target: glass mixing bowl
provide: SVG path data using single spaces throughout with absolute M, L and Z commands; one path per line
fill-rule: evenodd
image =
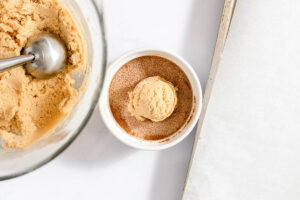
M 87 58 L 87 67 L 80 77 L 74 74 L 76 81 L 75 87 L 79 88 L 84 83 L 84 89 L 78 98 L 74 107 L 66 119 L 59 125 L 55 129 L 52 133 L 43 137 L 27 149 L 21 150 L 3 149 L 5 148 L 0 147 L 0 180 L 10 179 L 30 172 L 40 167 L 53 159 L 66 149 L 79 134 L 83 129 L 88 121 L 96 105 L 99 95 L 103 79 L 106 62 L 106 47 L 104 31 L 101 4 L 100 0 L 59 0 L 70 13 L 74 19 L 82 35 Z

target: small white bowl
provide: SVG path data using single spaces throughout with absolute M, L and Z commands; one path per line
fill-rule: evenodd
M 202 92 L 199 80 L 195 72 L 191 66 L 181 57 L 172 53 L 167 52 L 158 50 L 148 49 L 142 49 L 129 52 L 122 56 L 110 65 L 107 70 L 105 79 L 101 94 L 99 101 L 99 109 L 103 120 L 108 128 L 114 136 L 124 143 L 130 146 L 138 149 L 149 150 L 160 150 L 168 148 L 173 146 L 177 144 L 187 137 L 192 130 L 196 124 L 198 120 L 202 106 Z M 171 61 L 181 68 L 188 78 L 192 87 L 193 94 L 194 98 L 193 112 L 191 114 L 190 118 L 177 132 L 166 138 L 159 140 L 151 141 L 153 140 L 146 140 L 140 139 L 129 134 L 118 124 L 113 115 L 110 108 L 109 99 L 109 90 L 110 84 L 115 74 L 123 65 L 132 60 L 142 56 L 157 56 L 162 57 Z

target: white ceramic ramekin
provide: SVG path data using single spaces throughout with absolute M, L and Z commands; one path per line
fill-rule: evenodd
M 200 83 L 198 78 L 195 72 L 191 66 L 181 57 L 172 53 L 167 52 L 158 50 L 148 49 L 142 49 L 140 50 L 132 51 L 122 56 L 110 65 L 107 70 L 105 79 L 101 94 L 99 101 L 99 107 L 102 118 L 108 128 L 114 136 L 124 143 L 132 147 L 145 150 L 160 150 L 168 148 L 173 146 L 177 144 L 183 140 L 192 130 L 196 124 L 200 115 L 202 104 L 202 93 Z M 193 112 L 192 112 L 189 120 L 182 127 L 182 128 L 172 135 L 166 138 L 159 140 L 152 141 L 139 139 L 129 134 L 118 124 L 114 118 L 110 108 L 109 101 L 109 89 L 111 81 L 117 71 L 125 64 L 131 60 L 142 56 L 157 56 L 165 58 L 171 61 L 180 67 L 184 71 L 190 82 L 192 87 L 194 99 Z

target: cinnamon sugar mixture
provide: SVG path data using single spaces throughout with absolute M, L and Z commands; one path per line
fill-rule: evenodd
M 184 72 L 175 64 L 167 59 L 155 56 L 144 56 L 132 60 L 123 66 L 121 68 L 115 75 L 110 85 L 109 94 L 110 107 L 114 117 L 121 127 L 133 136 L 147 140 L 157 140 L 165 138 L 171 135 L 181 128 L 189 118 L 192 110 L 193 102 L 193 92 L 189 81 Z M 153 76 L 159 76 L 169 81 L 177 88 L 178 88 L 177 95 L 178 100 L 177 105 L 172 115 L 163 121 L 157 122 L 153 122 L 150 120 L 141 121 L 132 116 L 128 110 L 129 98 L 128 92 L 132 91 L 139 82 L 144 79 Z

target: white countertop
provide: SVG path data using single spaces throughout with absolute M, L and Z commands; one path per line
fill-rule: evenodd
M 176 200 L 181 199 L 182 192 L 193 143 L 195 131 L 180 144 L 170 149 L 158 152 L 151 152 L 136 150 L 126 146 L 111 135 L 103 123 L 97 109 L 96 109 L 88 125 L 70 147 L 55 159 L 41 168 L 29 174 L 11 180 L 0 182 L 0 200 L 39 199 L 49 200 L 56 199 L 93 199 L 164 200 Z M 184 57 L 195 69 L 201 81 L 203 90 L 207 79 L 224 0 L 110 0 L 105 0 L 104 4 L 106 28 L 108 44 L 108 59 L 109 63 L 125 52 L 137 48 L 157 48 L 175 52 Z

